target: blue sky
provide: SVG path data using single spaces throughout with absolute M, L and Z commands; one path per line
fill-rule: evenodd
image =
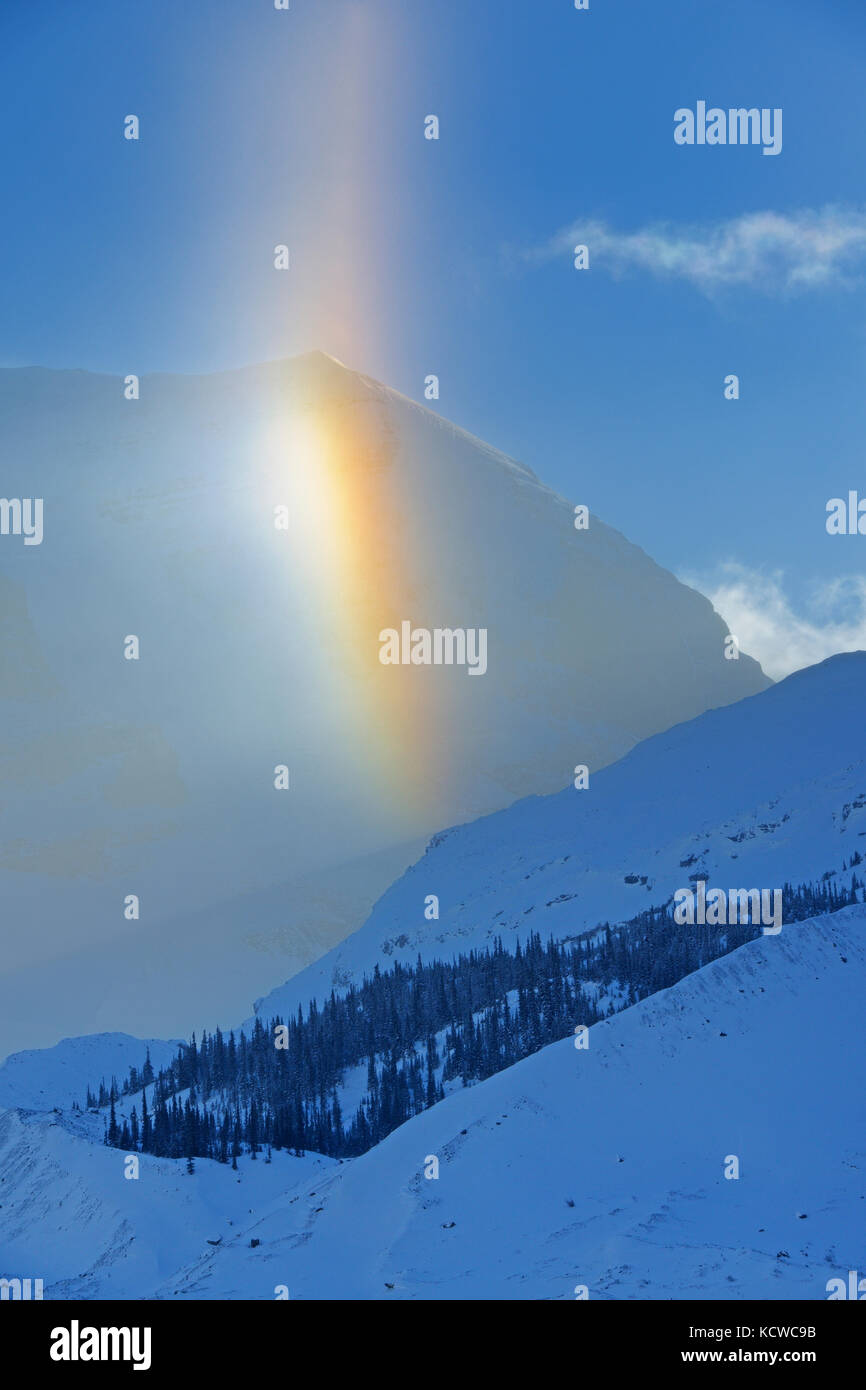
M 441 377 L 440 412 L 528 464 L 569 498 L 585 502 L 665 565 L 725 594 L 734 626 L 775 614 L 767 643 L 802 642 L 806 656 L 860 641 L 866 589 L 859 538 L 825 535 L 825 501 L 858 486 L 863 493 L 866 241 L 866 12 L 860 0 L 590 0 L 589 12 L 576 12 L 570 0 L 293 0 L 289 13 L 275 13 L 270 0 L 148 0 L 148 4 L 7 0 L 0 16 L 0 107 L 4 136 L 0 361 L 108 371 L 209 371 L 320 347 L 417 399 L 428 371 Z M 719 106 L 782 107 L 784 143 L 777 158 L 750 147 L 677 147 L 672 113 L 701 99 Z M 591 226 L 591 271 L 573 270 L 568 229 Z M 640 232 L 677 264 L 664 276 L 633 239 Z M 278 240 L 292 248 L 290 277 L 276 281 L 270 258 Z M 775 233 L 758 241 L 745 218 L 775 213 Z M 816 283 L 791 288 L 790 270 L 817 264 Z M 141 141 L 122 140 L 123 116 L 141 116 Z M 442 122 L 439 142 L 423 140 L 423 120 L 434 112 Z M 723 400 L 726 373 L 740 375 L 741 400 Z

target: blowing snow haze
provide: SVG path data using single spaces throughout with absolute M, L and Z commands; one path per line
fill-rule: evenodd
M 246 1013 L 250 1001 L 336 945 L 360 924 L 385 887 L 417 858 L 431 832 L 567 786 L 577 763 L 599 770 L 649 735 L 765 688 L 770 682 L 748 656 L 725 660 L 726 626 L 705 598 L 683 585 L 592 513 L 591 460 L 586 465 L 586 495 L 566 502 L 524 467 L 409 400 L 318 352 L 218 375 L 142 377 L 135 400 L 121 378 L 38 368 L 0 370 L 0 413 L 6 502 L 41 502 L 42 542 L 28 545 L 11 524 L 0 538 L 2 832 L 0 889 L 10 930 L 0 990 L 0 1053 L 105 1029 L 166 1036 Z M 486 632 L 486 669 L 472 680 L 458 664 L 382 664 L 380 633 Z M 574 526 L 574 503 L 590 506 L 589 529 Z

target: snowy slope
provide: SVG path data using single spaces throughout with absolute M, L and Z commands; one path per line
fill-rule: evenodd
M 36 369 L 0 369 L 0 419 L 6 496 L 44 499 L 44 539 L 38 547 L 6 535 L 0 549 L 0 623 L 9 660 L 0 672 L 0 887 L 10 932 L 0 993 L 0 1053 L 98 1029 L 167 1036 L 235 1010 L 343 938 L 435 830 L 563 785 L 578 758 L 598 767 L 669 724 L 764 688 L 768 681 L 751 659 L 724 660 L 725 625 L 709 604 L 593 515 L 589 531 L 575 531 L 572 508 L 524 467 L 384 387 L 317 354 L 212 376 L 144 377 L 139 401 L 125 401 L 120 378 Z M 461 667 L 384 667 L 377 634 L 405 619 L 420 627 L 488 628 L 488 671 L 472 680 Z M 274 793 L 274 767 L 290 767 L 290 794 Z M 138 926 L 121 915 L 130 892 L 142 900 Z M 122 659 L 129 634 L 140 638 L 140 661 Z M 584 468 L 580 501 L 592 506 L 592 469 Z M 274 529 L 277 505 L 289 509 L 288 531 Z
M 315 1191 L 249 1225 L 262 1246 L 251 1252 L 240 1237 L 185 1273 L 176 1285 L 189 1297 L 231 1298 L 278 1277 L 296 1298 L 407 1299 L 570 1299 L 581 1283 L 595 1299 L 824 1299 L 827 1279 L 863 1267 L 866 1220 L 866 1096 L 863 1089 L 862 1002 L 866 985 L 866 909 L 858 906 L 763 937 L 592 1029 L 589 1050 L 579 1051 L 566 1039 L 415 1117 L 362 1157 L 336 1170 Z M 438 1181 L 422 1176 L 430 1155 L 440 1160 Z M 730 1155 L 739 1159 L 739 1179 L 723 1177 Z
M 425 855 L 384 894 L 361 931 L 257 1003 L 261 1017 L 285 1016 L 334 988 L 399 959 L 444 957 L 485 944 L 500 933 L 508 946 L 529 929 L 568 938 L 602 921 L 628 918 L 650 903 L 661 903 L 698 873 L 721 887 L 776 887 L 786 880 L 799 882 L 838 868 L 840 882 L 850 881 L 840 866 L 866 850 L 866 769 L 860 746 L 860 713 L 866 694 L 866 654 L 840 656 L 796 675 L 752 699 L 707 714 L 645 742 L 619 762 L 592 776 L 589 789 L 524 800 L 502 813 L 434 837 Z M 36 1051 L 13 1058 L 23 1103 L 32 1104 L 45 1084 L 43 1062 L 52 1055 Z M 86 1036 L 67 1045 L 82 1050 L 82 1083 L 127 1073 Z M 430 892 L 440 896 L 440 920 L 425 921 L 423 903 Z M 231 1026 L 238 1017 L 212 1017 L 201 1011 L 190 1023 Z M 0 1070 L 0 1105 L 10 1066 Z M 202 943 L 201 969 L 207 969 L 207 947 Z M 131 991 L 140 985 L 135 974 L 126 983 Z
M 277 1153 L 271 1165 L 258 1161 L 236 1174 L 226 1165 L 201 1162 L 189 1176 L 184 1164 L 141 1155 L 138 1179 L 124 1177 L 124 1154 L 70 1131 L 56 1116 L 10 1109 L 0 1114 L 0 1275 L 44 1279 L 44 1298 L 106 1298 L 137 1299 L 154 1295 L 159 1288 L 170 1298 L 173 1271 L 215 1249 L 207 1241 L 228 1241 L 276 1199 L 282 1201 L 300 1184 L 309 1185 L 337 1164 L 333 1160 L 313 1155 L 300 1159 Z
M 415 1117 L 363 1157 L 346 1163 L 275 1155 L 272 1166 L 242 1158 L 239 1172 L 200 1160 L 189 1178 L 183 1164 L 143 1157 L 139 1181 L 123 1180 L 123 1156 L 83 1137 L 91 1121 L 8 1111 L 0 1116 L 0 1263 L 3 1274 L 46 1278 L 46 1297 L 273 1298 L 277 1285 L 287 1285 L 292 1299 L 571 1299 L 582 1284 L 593 1299 L 702 1298 L 825 1299 L 827 1279 L 862 1266 L 866 1178 L 866 1103 L 862 1081 L 862 1001 L 866 980 L 866 910 L 859 905 L 755 941 L 590 1030 L 589 1050 L 579 1052 L 568 1038 Z M 430 1155 L 439 1159 L 439 1179 L 422 1176 Z M 740 1178 L 723 1177 L 731 1155 L 739 1159 Z
M 263 1018 L 286 1014 L 311 997 L 325 998 L 332 988 L 396 960 L 443 958 L 484 945 L 500 934 L 509 950 L 520 934 L 532 930 L 566 939 L 605 920 L 626 920 L 651 904 L 661 904 L 699 875 L 721 888 L 775 888 L 837 871 L 841 882 L 851 882 L 841 865 L 866 851 L 866 755 L 862 740 L 862 712 L 866 698 L 866 652 L 831 658 L 733 706 L 709 712 L 645 741 L 616 763 L 591 776 L 589 788 L 526 799 L 500 813 L 434 836 L 424 855 L 382 896 L 362 930 L 256 1005 Z M 432 893 L 439 897 L 440 919 L 425 920 L 425 901 Z
M 113 1074 L 122 1085 L 132 1065 L 141 1070 L 145 1062 L 148 1049 L 154 1071 L 168 1064 L 177 1053 L 178 1042 L 139 1039 L 123 1034 L 99 1034 L 63 1040 L 52 1048 L 26 1051 L 10 1055 L 0 1066 L 0 1108 L 21 1108 L 39 1111 L 70 1109 L 74 1101 L 83 1107 L 88 1087 L 96 1093 L 100 1080 L 105 1079 L 107 1086 Z

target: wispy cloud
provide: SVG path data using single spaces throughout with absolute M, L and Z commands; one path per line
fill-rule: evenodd
M 734 563 L 726 563 L 710 579 L 682 575 L 684 581 L 705 594 L 736 636 L 740 649 L 759 660 L 765 672 L 775 680 L 842 651 L 866 650 L 866 577 L 859 576 L 816 585 L 806 599 L 804 612 L 796 613 L 784 589 L 784 572 L 761 573 Z
M 806 209 L 787 214 L 768 211 L 751 213 L 721 222 L 678 226 L 670 223 L 654 223 L 630 232 L 618 231 L 599 220 L 577 221 L 555 235 L 545 246 L 522 252 L 521 260 L 538 263 L 571 254 L 576 244 L 588 245 L 591 266 L 619 275 L 628 271 L 646 271 L 657 277 L 685 279 L 707 294 L 729 287 L 747 287 L 768 294 L 781 294 L 855 282 L 858 269 L 866 262 L 866 212 L 828 206 L 818 210 Z

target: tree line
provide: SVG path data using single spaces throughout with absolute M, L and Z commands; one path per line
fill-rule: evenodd
M 501 939 L 450 960 L 380 968 L 319 1004 L 315 999 L 290 1018 L 256 1019 L 250 1032 L 223 1034 L 219 1027 L 180 1047 L 171 1063 L 154 1073 L 148 1051 L 143 1069 L 132 1068 L 121 1089 L 115 1078 L 86 1093 L 88 1109 L 107 1108 L 105 1143 L 119 1148 L 175 1158 L 205 1157 L 237 1166 L 238 1157 L 279 1149 L 351 1157 L 364 1152 L 409 1118 L 444 1098 L 446 1085 L 480 1081 L 574 1031 L 669 986 L 760 934 L 760 925 L 679 925 L 669 903 L 645 910 L 616 927 L 608 923 L 570 939 L 543 939 L 536 931 L 507 951 Z M 782 886 L 784 923 L 835 911 L 866 896 L 856 874 L 844 885 L 831 870 L 818 883 Z M 115 1106 L 121 1096 L 141 1095 L 141 1103 L 118 1122 Z M 344 1117 L 340 1093 L 353 1093 L 352 1113 Z

